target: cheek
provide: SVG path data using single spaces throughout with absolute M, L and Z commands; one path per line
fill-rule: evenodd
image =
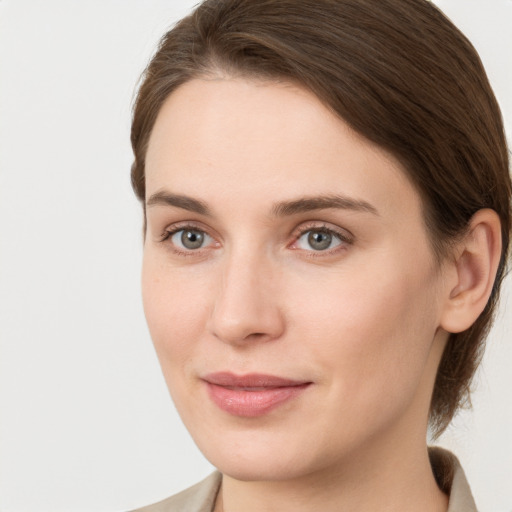
M 206 312 L 204 297 L 204 290 L 197 290 L 197 280 L 183 272 L 172 272 L 165 263 L 160 263 L 149 254 L 144 256 L 142 279 L 142 293 L 145 316 L 154 345 L 164 371 L 167 365 L 179 365 L 190 356 L 190 352 L 194 347 L 193 340 L 197 340 L 203 329 Z
M 309 342 L 312 358 L 330 370 L 326 374 L 335 395 L 352 398 L 343 401 L 346 405 L 360 411 L 388 406 L 389 401 L 397 404 L 411 398 L 422 377 L 426 364 L 437 323 L 434 288 L 430 272 L 407 274 L 407 269 L 398 265 L 402 272 L 391 270 L 381 273 L 365 273 L 363 277 L 354 272 L 349 272 L 332 277 L 325 285 L 325 293 L 320 294 L 312 292 L 306 295 L 310 298 L 298 307 L 303 313 L 300 322 L 303 339 Z

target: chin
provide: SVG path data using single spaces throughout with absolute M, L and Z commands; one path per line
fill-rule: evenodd
M 257 456 L 235 453 L 225 456 L 221 455 L 209 459 L 212 464 L 222 473 L 234 479 L 242 481 L 283 481 L 298 478 L 311 471 L 301 465 L 297 464 L 296 457 L 289 458 L 280 454 L 271 454 L 265 452 Z
M 296 429 L 293 433 L 288 430 L 280 432 L 263 429 L 259 431 L 232 432 L 224 431 L 222 435 L 193 437 L 199 448 L 208 460 L 213 465 L 222 473 L 234 479 L 242 481 L 282 481 L 299 478 L 320 471 L 333 453 L 325 453 L 319 446 L 315 447 L 309 435 L 299 436 Z

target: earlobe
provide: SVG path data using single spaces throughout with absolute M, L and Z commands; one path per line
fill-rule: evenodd
M 495 211 L 488 209 L 483 209 L 475 213 L 470 222 L 469 229 L 466 235 L 457 245 L 456 257 L 450 265 L 454 265 L 455 279 L 450 283 L 442 318 L 441 327 L 448 332 L 453 333 L 461 332 L 467 329 L 476 321 L 488 302 L 494 283 L 501 255 L 502 244 L 500 219 Z

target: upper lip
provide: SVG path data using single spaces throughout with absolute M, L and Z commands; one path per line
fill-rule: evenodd
M 217 372 L 206 375 L 202 379 L 211 384 L 225 387 L 248 388 L 272 388 L 298 386 L 310 383 L 310 381 L 304 380 L 296 380 L 272 375 L 255 373 L 242 375 L 238 375 L 228 372 Z

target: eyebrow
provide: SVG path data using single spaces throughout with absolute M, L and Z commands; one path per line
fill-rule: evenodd
M 211 212 L 207 205 L 203 202 L 185 195 L 175 194 L 164 191 L 160 191 L 150 196 L 146 203 L 147 207 L 158 205 L 172 206 L 207 216 L 211 216 Z
M 318 210 L 327 209 L 343 209 L 370 213 L 378 216 L 379 212 L 374 206 L 364 200 L 360 200 L 341 195 L 331 195 L 323 196 L 319 196 L 305 197 L 294 200 L 276 203 L 273 208 L 272 211 L 275 216 L 286 216 Z
M 374 206 L 364 200 L 360 200 L 341 195 L 322 195 L 320 196 L 303 197 L 294 200 L 279 202 L 273 205 L 272 210 L 272 214 L 278 217 L 291 216 L 296 214 L 325 209 L 341 209 L 371 213 L 378 216 L 379 212 Z M 165 191 L 160 191 L 150 196 L 146 204 L 149 207 L 157 205 L 172 206 L 207 216 L 212 216 L 210 208 L 202 201 L 185 195 L 175 194 Z

